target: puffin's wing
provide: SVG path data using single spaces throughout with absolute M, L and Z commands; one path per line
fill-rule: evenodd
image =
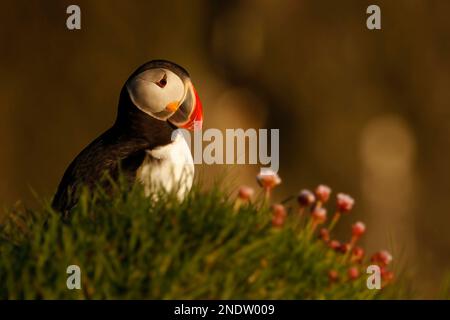
M 106 172 L 114 179 L 117 179 L 120 170 L 120 174 L 123 175 L 130 186 L 134 183 L 136 177 L 136 173 L 143 161 L 146 153 L 145 149 L 146 145 L 139 142 L 132 142 L 128 141 L 125 143 L 113 136 L 107 131 L 84 149 L 72 162 L 66 170 L 55 194 L 52 204 L 53 209 L 59 211 L 65 215 L 75 206 L 78 201 L 82 187 L 85 186 L 91 189 L 101 182 L 107 192 L 110 188 L 103 177 Z

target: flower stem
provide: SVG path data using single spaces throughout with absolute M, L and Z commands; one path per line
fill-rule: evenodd
M 336 211 L 328 228 L 331 233 L 332 230 L 335 226 L 339 220 L 341 215 L 342 214 L 338 211 Z

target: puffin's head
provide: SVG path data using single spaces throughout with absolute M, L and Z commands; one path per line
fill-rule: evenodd
M 186 70 L 174 63 L 163 60 L 153 60 L 139 67 L 130 77 L 125 84 L 126 90 L 133 104 L 139 109 L 148 115 L 162 121 L 167 121 L 179 128 L 194 130 L 194 123 L 196 124 L 195 128 L 201 128 L 203 119 L 202 106 L 201 102 Z

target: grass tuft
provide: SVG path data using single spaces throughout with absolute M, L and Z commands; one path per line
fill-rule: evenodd
M 93 192 L 84 191 L 77 206 L 66 222 L 45 203 L 37 211 L 19 207 L 9 211 L 0 224 L 0 299 L 367 299 L 394 298 L 401 292 L 394 282 L 382 290 L 369 290 L 366 285 L 365 265 L 357 265 L 362 275 L 355 280 L 349 280 L 347 274 L 351 263 L 343 258 L 343 254 L 334 251 L 303 223 L 299 223 L 295 210 L 288 208 L 286 219 L 281 227 L 274 227 L 271 208 L 260 202 L 243 202 L 236 206 L 236 200 L 218 186 L 206 191 L 196 186 L 182 203 L 174 195 L 161 192 L 148 198 L 144 196 L 142 188 L 135 187 L 131 192 L 118 186 L 111 197 L 100 189 Z M 66 269 L 70 265 L 78 265 L 81 269 L 81 290 L 68 290 Z M 329 281 L 329 270 L 337 271 L 338 280 Z

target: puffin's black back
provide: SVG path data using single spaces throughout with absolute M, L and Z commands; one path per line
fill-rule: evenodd
M 142 162 L 145 156 L 145 150 L 148 144 L 144 140 L 126 141 L 115 128 L 111 128 L 96 139 L 83 150 L 72 162 L 66 170 L 56 192 L 51 206 L 56 210 L 66 213 L 78 202 L 79 194 L 83 185 L 91 188 L 102 181 L 102 175 L 107 172 L 112 178 L 117 178 L 120 163 L 121 172 L 129 182 L 135 176 L 135 172 Z M 104 180 L 103 187 L 108 188 Z
M 135 180 L 137 171 L 147 154 L 146 150 L 151 150 L 159 146 L 165 145 L 171 142 L 171 135 L 175 127 L 168 122 L 159 120 L 152 117 L 140 110 L 132 103 L 128 93 L 124 85 L 121 91 L 116 121 L 113 126 L 93 141 L 74 159 L 65 172 L 52 202 L 52 208 L 65 214 L 77 204 L 82 186 L 93 187 L 102 180 L 103 175 L 107 173 L 113 178 L 117 178 L 120 169 L 121 174 L 132 184 Z M 155 60 L 143 65 L 134 72 L 132 76 L 154 66 L 167 68 L 175 71 L 181 76 L 189 76 L 183 68 L 164 60 Z M 107 184 L 103 184 L 104 188 L 108 188 Z

